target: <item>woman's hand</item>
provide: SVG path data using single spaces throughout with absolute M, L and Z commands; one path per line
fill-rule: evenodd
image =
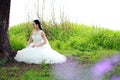
M 40 47 L 40 45 L 37 45 L 37 47 Z
M 33 48 L 37 46 L 33 45 L 32 48 L 33 46 Z
M 32 48 L 36 47 L 40 47 L 40 45 L 33 45 Z

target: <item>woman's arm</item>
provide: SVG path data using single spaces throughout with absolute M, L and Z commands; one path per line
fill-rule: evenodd
M 41 35 L 43 39 L 43 42 L 41 44 L 37 45 L 39 47 L 47 43 L 47 42 L 46 38 L 47 40 L 45 33 L 43 32 L 41 32 Z
M 32 32 L 29 39 L 27 44 L 26 47 L 30 45 L 31 42 L 32 44 L 33 39 L 32 41 L 32 36 L 31 35 L 33 34 L 33 30 Z
M 32 44 L 32 37 L 30 35 L 30 37 L 26 46 L 26 47 L 30 45 L 31 42 Z

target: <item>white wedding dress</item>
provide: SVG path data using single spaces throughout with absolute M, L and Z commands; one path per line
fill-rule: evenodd
M 39 47 L 35 47 L 33 48 L 32 46 L 40 43 L 41 41 L 42 43 L 42 39 L 41 34 L 42 30 L 41 30 L 36 33 L 37 34 L 32 35 L 33 42 L 27 47 L 21 50 L 19 50 L 14 58 L 16 61 L 21 62 L 28 63 L 29 64 L 33 64 L 31 63 L 36 64 L 40 64 L 44 63 L 49 64 L 58 63 L 62 63 L 66 61 L 67 59 L 65 56 L 57 52 L 51 48 L 47 40 L 47 43 L 44 45 Z

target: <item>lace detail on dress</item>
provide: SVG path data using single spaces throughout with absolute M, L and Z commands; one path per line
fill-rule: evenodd
M 33 43 L 33 44 L 37 44 L 41 43 L 42 39 L 41 34 L 42 31 L 41 30 L 39 31 L 35 34 L 32 35 Z

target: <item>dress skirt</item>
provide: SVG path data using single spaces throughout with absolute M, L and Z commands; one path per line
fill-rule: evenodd
M 48 43 L 42 46 L 38 47 L 33 47 L 35 48 L 32 47 L 33 43 L 31 43 L 29 47 L 28 45 L 28 47 L 18 51 L 15 57 L 14 58 L 16 61 L 21 62 L 27 63 L 30 64 L 40 64 L 44 63 L 48 64 L 61 63 L 65 62 L 66 61 L 66 57 L 63 55 L 52 49 Z

